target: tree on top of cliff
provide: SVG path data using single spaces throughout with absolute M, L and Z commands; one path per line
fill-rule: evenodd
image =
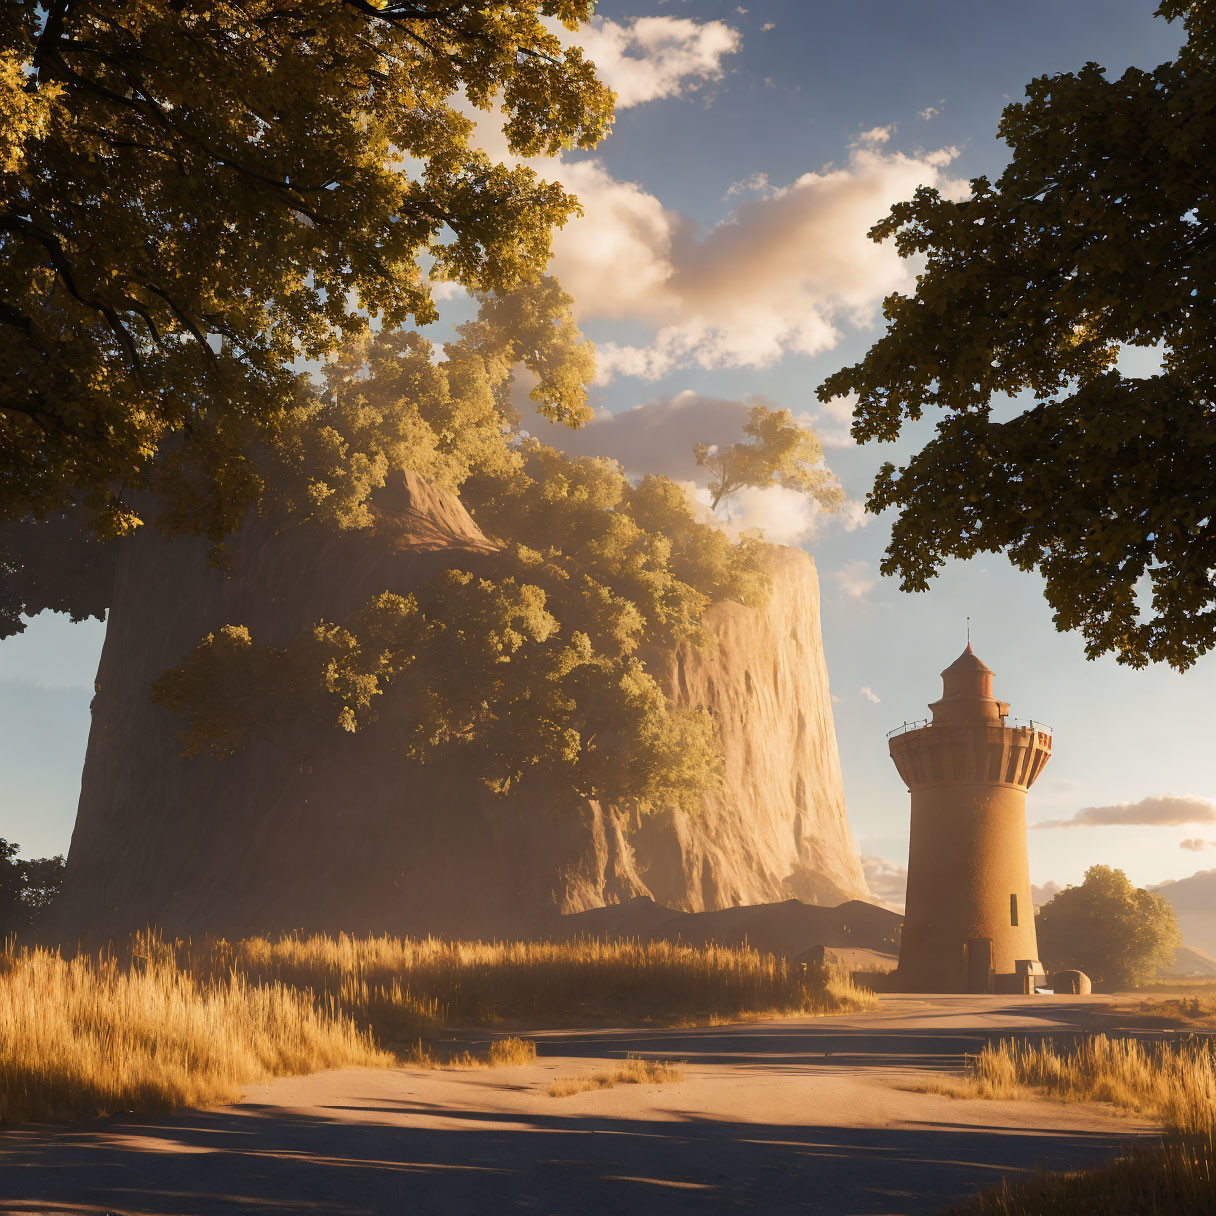
M 798 424 L 788 409 L 772 410 L 762 405 L 752 407 L 743 429 L 750 441 L 721 446 L 698 443 L 693 448 L 696 463 L 708 471 L 710 478 L 711 509 L 716 510 L 721 502 L 743 488 L 779 486 L 806 493 L 827 510 L 838 508 L 845 499 L 838 479 L 824 466 L 821 442 L 811 429 Z
M 997 182 L 978 177 L 961 201 L 922 188 L 870 231 L 877 242 L 893 237 L 901 255 L 926 259 L 914 295 L 887 298 L 888 330 L 859 364 L 831 375 L 818 390 L 822 400 L 857 393 L 853 433 L 859 441 L 891 441 L 929 409 L 942 411 L 935 437 L 901 469 L 884 464 L 868 500 L 872 511 L 899 508 L 882 572 L 899 575 L 904 590 L 923 590 L 946 559 L 1004 550 L 1021 570 L 1039 569 L 1058 629 L 1081 631 L 1090 657 L 1110 652 L 1133 667 L 1162 660 L 1183 671 L 1216 643 L 1216 337 L 1211 296 L 1216 288 L 1216 18 L 1211 5 L 1191 0 L 1165 0 L 1157 15 L 1184 21 L 1188 37 L 1177 59 L 1148 72 L 1133 68 L 1112 81 L 1092 62 L 1078 72 L 1034 79 L 1024 102 L 1007 107 L 998 128 L 1013 154 Z M 1124 375 L 1116 365 L 1123 344 L 1162 351 L 1162 369 L 1153 375 Z M 1021 394 L 1034 403 L 1011 412 L 1001 401 Z
M 380 525 L 376 497 L 392 469 L 410 469 L 456 490 L 499 551 L 479 559 L 479 574 L 451 571 L 405 595 L 376 595 L 343 621 L 320 621 L 284 646 L 269 646 L 236 621 L 211 636 L 157 682 L 155 699 L 184 718 L 179 738 L 184 755 L 229 756 L 257 736 L 306 759 L 318 722 L 332 726 L 331 746 L 379 721 L 390 721 L 404 759 L 478 776 L 497 795 L 530 792 L 548 805 L 565 797 L 598 798 L 642 811 L 695 804 L 720 770 L 715 731 L 707 712 L 673 707 L 644 667 L 641 645 L 672 646 L 696 636 L 710 600 L 759 603 L 769 590 L 754 541 L 733 544 L 717 529 L 697 520 L 683 489 L 662 477 L 646 477 L 635 487 L 612 460 L 572 458 L 520 435 L 508 401 L 519 345 L 527 343 L 545 376 L 537 390 L 571 395 L 595 372 L 587 345 L 569 322 L 569 298 L 547 280 L 489 300 L 439 358 L 420 335 L 385 331 L 348 350 L 332 367 L 326 392 L 297 406 L 298 417 L 258 457 L 267 488 L 262 506 L 280 525 L 375 531 Z
M 7 0 L 0 12 L 0 379 L 0 522 L 81 513 L 102 537 L 129 534 L 164 503 L 166 526 L 219 538 L 234 528 L 262 488 L 250 450 L 281 426 L 299 391 L 292 364 L 301 357 L 323 360 L 368 329 L 369 313 L 389 328 L 436 318 L 426 272 L 478 291 L 509 290 L 538 277 L 548 258 L 551 232 L 577 209 L 576 199 L 526 166 L 496 164 L 469 144 L 473 126 L 461 106 L 500 107 L 511 151 L 528 157 L 594 145 L 610 126 L 613 100 L 577 47 L 564 48 L 545 19 L 573 28 L 590 17 L 592 0 L 337 0 L 160 3 L 153 0 Z M 559 392 L 539 403 L 555 419 L 578 419 Z
M 1182 939 L 1171 903 L 1152 892 L 1135 888 L 1123 871 L 1098 864 L 1087 869 L 1083 884 L 1060 891 L 1037 913 L 1036 926 L 1042 958 L 1050 970 L 1077 968 L 1086 972 L 1096 984 L 1112 990 L 1135 987 L 1154 979 L 1158 968 L 1168 968 Z

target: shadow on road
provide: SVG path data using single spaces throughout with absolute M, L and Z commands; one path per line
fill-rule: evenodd
M 2 1210 L 9 1213 L 120 1212 L 230 1216 L 239 1213 L 459 1214 L 463 1216 L 512 1212 L 565 1214 L 729 1212 L 866 1214 L 934 1212 L 945 1198 L 997 1183 L 1009 1171 L 1076 1165 L 1113 1154 L 1119 1142 L 1110 1135 L 973 1128 L 945 1122 L 909 1129 L 804 1128 L 714 1121 L 676 1112 L 660 1122 L 570 1114 L 530 1115 L 438 1110 L 405 1100 L 334 1108 L 334 1118 L 249 1107 L 183 1115 L 161 1123 L 112 1123 L 99 1130 L 24 1129 L 6 1135 Z M 360 1119 L 443 1115 L 443 1128 L 342 1121 L 341 1110 Z

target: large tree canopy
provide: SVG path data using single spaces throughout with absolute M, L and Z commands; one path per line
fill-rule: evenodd
M 1110 652 L 1132 666 L 1163 660 L 1182 670 L 1216 643 L 1216 311 L 1216 17 L 1207 3 L 1166 0 L 1157 14 L 1184 21 L 1188 39 L 1176 61 L 1109 80 L 1097 64 L 1031 82 L 1024 102 L 1007 107 L 998 129 L 1013 155 L 996 183 L 979 177 L 960 201 L 923 188 L 871 230 L 874 240 L 894 238 L 901 255 L 925 258 L 915 294 L 886 300 L 887 331 L 860 363 L 830 376 L 819 389 L 821 399 L 856 393 L 854 433 L 859 440 L 895 441 L 906 421 L 939 412 L 935 436 L 902 469 L 885 463 L 870 495 L 871 510 L 899 509 L 882 571 L 899 575 L 905 590 L 923 590 L 946 559 L 1004 550 L 1019 568 L 1040 570 L 1058 629 L 1081 631 L 1090 657 Z M 1157 375 L 1126 376 L 1115 365 L 1122 344 L 1160 348 L 1164 359 Z
M 1174 908 L 1164 899 L 1148 890 L 1135 888 L 1122 870 L 1096 864 L 1087 870 L 1081 886 L 1065 888 L 1037 912 L 1036 925 L 1041 955 L 1049 970 L 1077 968 L 1086 972 L 1095 984 L 1109 990 L 1137 987 L 1154 979 L 1158 969 L 1171 967 L 1181 937 Z
M 613 99 L 576 48 L 564 49 L 545 19 L 573 28 L 590 16 L 594 0 L 240 0 L 2 0 L 0 27 L 0 522 L 84 511 L 101 536 L 127 534 L 163 501 L 169 526 L 219 537 L 233 528 L 262 488 L 250 446 L 278 424 L 296 396 L 295 360 L 323 359 L 367 329 L 369 312 L 390 328 L 435 319 L 427 277 L 450 278 L 476 290 L 512 289 L 544 270 L 552 229 L 576 210 L 576 200 L 526 167 L 495 164 L 469 144 L 472 125 L 461 106 L 501 107 L 509 145 L 525 156 L 594 144 L 610 125 Z M 541 407 L 562 418 L 561 404 L 547 399 Z
M 304 758 L 316 744 L 318 721 L 335 729 L 324 746 L 343 747 L 342 734 L 387 721 L 404 759 L 474 775 L 499 796 L 526 793 L 543 803 L 575 797 L 598 798 L 642 812 L 677 806 L 692 809 L 720 769 L 714 724 L 706 711 L 674 707 L 645 667 L 645 647 L 670 647 L 697 637 L 704 608 L 712 599 L 760 603 L 769 589 L 753 540 L 731 544 L 720 530 L 697 520 L 682 488 L 663 477 L 647 477 L 635 486 L 613 461 L 574 458 L 520 435 L 509 406 L 512 371 L 523 347 L 541 378 L 533 396 L 568 398 L 594 373 L 590 352 L 569 321 L 568 298 L 547 279 L 508 296 L 489 298 L 439 357 L 419 334 L 385 331 L 351 347 L 331 366 L 326 391 L 295 406 L 278 440 L 257 457 L 267 488 L 261 505 L 279 527 L 377 528 L 377 492 L 394 469 L 411 469 L 460 492 L 475 519 L 500 548 L 474 571 L 451 571 L 405 595 L 385 591 L 342 621 L 320 621 L 283 646 L 270 646 L 238 620 L 208 637 L 157 682 L 155 699 L 184 719 L 179 736 L 184 754 L 226 757 L 256 737 Z

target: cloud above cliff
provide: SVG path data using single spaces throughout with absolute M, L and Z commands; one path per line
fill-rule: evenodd
M 547 444 L 575 456 L 606 456 L 619 462 L 630 477 L 659 473 L 683 484 L 708 521 L 715 522 L 733 536 L 756 532 L 772 543 L 798 546 L 810 542 L 829 525 L 850 533 L 870 522 L 861 501 L 850 499 L 837 512 L 828 512 L 803 493 L 778 487 L 741 489 L 712 513 L 704 471 L 696 465 L 692 448 L 697 442 L 725 445 L 746 439 L 742 428 L 752 407 L 760 403 L 774 409 L 774 403 L 759 395 L 737 400 L 710 397 L 687 391 L 649 401 L 616 413 L 603 412 L 577 430 L 551 424 L 537 414 L 527 395 L 533 381 L 526 376 L 519 376 L 512 401 L 522 415 L 524 428 Z M 797 417 L 805 426 L 812 423 L 811 416 L 805 412 Z
M 1216 848 L 1216 841 L 1201 839 L 1203 838 L 1187 838 L 1179 841 L 1179 847 L 1184 850 L 1188 851 L 1197 852 L 1202 851 L 1208 848 Z
M 724 59 L 742 49 L 741 34 L 722 21 L 699 22 L 673 16 L 650 16 L 622 22 L 599 18 L 573 35 L 554 20 L 548 23 L 565 43 L 577 42 L 595 65 L 600 79 L 617 93 L 617 110 L 699 91 L 705 83 L 722 79 Z
M 897 254 L 890 242 L 878 246 L 867 238 L 867 229 L 896 203 L 924 184 L 957 196 L 962 185 L 948 176 L 953 148 L 905 154 L 868 141 L 854 144 L 845 164 L 806 172 L 784 187 L 763 186 L 760 196 L 743 200 L 719 223 L 704 230 L 636 184 L 616 181 L 594 160 L 558 170 L 562 180 L 579 194 L 586 214 L 557 234 L 553 266 L 584 319 L 629 319 L 652 330 L 650 340 L 636 344 L 600 343 L 600 376 L 604 383 L 621 374 L 654 380 L 682 367 L 767 367 L 791 353 L 813 356 L 836 347 L 846 328 L 871 324 L 885 295 L 913 287 L 914 268 Z
M 836 585 L 841 595 L 855 604 L 863 604 L 868 602 L 870 594 L 878 584 L 878 579 L 869 563 L 863 560 L 852 560 L 829 576 Z
M 879 902 L 902 913 L 905 904 L 907 880 L 907 868 L 889 860 L 866 856 L 860 858 L 865 879 L 871 893 Z
M 1031 826 L 1040 829 L 1054 829 L 1097 826 L 1140 825 L 1155 826 L 1176 826 L 1195 823 L 1216 823 L 1216 802 L 1205 798 L 1191 796 L 1159 795 L 1144 798 L 1139 801 L 1082 808 L 1069 818 L 1039 822 Z
M 743 427 L 751 407 L 758 404 L 774 407 L 772 402 L 760 396 L 737 400 L 709 397 L 688 391 L 640 403 L 619 413 L 602 413 L 577 430 L 552 425 L 538 418 L 522 398 L 516 397 L 516 405 L 525 413 L 525 426 L 546 443 L 577 456 L 606 456 L 619 461 L 630 475 L 661 474 L 677 480 L 696 481 L 702 474 L 691 453 L 696 442 L 725 445 L 744 440 Z
M 813 356 L 836 347 L 845 329 L 873 323 L 885 295 L 913 288 L 916 266 L 899 257 L 890 241 L 878 246 L 867 237 L 869 227 L 922 185 L 956 198 L 966 193 L 966 184 L 948 171 L 958 152 L 950 147 L 902 152 L 891 147 L 892 127 L 876 127 L 854 140 L 843 161 L 804 171 L 782 186 L 758 170 L 727 191 L 732 208 L 715 223 L 704 225 L 668 206 L 640 183 L 616 177 L 598 156 L 539 158 L 528 162 L 542 178 L 558 181 L 579 198 L 583 212 L 554 234 L 552 270 L 573 298 L 581 321 L 629 321 L 644 331 L 640 340 L 599 342 L 600 382 L 624 376 L 655 380 L 684 367 L 768 367 L 791 353 Z M 626 108 L 695 92 L 723 77 L 729 57 L 742 47 L 741 35 L 723 22 L 661 16 L 627 22 L 599 21 L 576 36 Z M 519 164 L 506 147 L 501 115 L 466 108 L 477 125 L 476 142 L 493 158 Z M 827 437 L 830 443 L 848 444 L 847 427 L 835 426 Z

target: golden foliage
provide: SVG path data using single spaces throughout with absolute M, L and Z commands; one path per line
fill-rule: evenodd
M 751 408 L 744 430 L 750 441 L 725 446 L 698 444 L 694 447 L 695 462 L 709 472 L 712 509 L 716 509 L 722 500 L 747 487 L 763 488 L 780 486 L 806 493 L 827 510 L 834 510 L 844 502 L 844 492 L 838 480 L 823 463 L 822 445 L 812 430 L 797 423 L 788 409 L 772 410 L 762 405 Z
M 113 489 L 159 491 L 171 526 L 219 537 L 232 529 L 262 489 L 249 457 L 250 444 L 272 435 L 296 396 L 295 359 L 325 359 L 377 318 L 387 329 L 436 319 L 428 280 L 448 279 L 474 290 L 513 290 L 544 271 L 553 230 L 578 210 L 576 199 L 525 164 L 495 163 L 475 147 L 465 105 L 500 110 L 510 151 L 528 158 L 595 144 L 611 126 L 613 100 L 577 47 L 564 48 L 549 22 L 574 29 L 591 17 L 590 0 L 461 0 L 440 4 L 330 0 L 161 3 L 157 0 L 94 0 L 87 4 L 8 4 L 0 28 L 0 217 L 4 314 L 0 321 L 0 444 L 7 456 L 0 520 L 83 506 L 104 535 L 127 535 L 146 515 Z
M 643 813 L 663 808 L 695 809 L 722 771 L 715 726 L 706 710 L 674 707 L 645 668 L 640 645 L 671 646 L 695 637 L 711 598 L 760 603 L 769 587 L 754 542 L 730 543 L 718 530 L 696 520 L 682 488 L 655 476 L 634 487 L 613 461 L 571 459 L 509 429 L 509 391 L 518 360 L 536 369 L 548 410 L 566 419 L 579 416 L 593 364 L 569 317 L 569 298 L 549 279 L 508 295 L 483 299 L 479 315 L 434 365 L 429 344 L 416 336 L 385 332 L 349 350 L 331 367 L 324 401 L 299 405 L 283 438 L 262 451 L 268 509 L 296 524 L 307 522 L 341 529 L 375 527 L 375 495 L 392 471 L 419 471 L 461 491 L 479 523 L 502 543 L 502 552 L 481 562 L 483 577 L 449 571 L 407 595 L 376 595 L 343 621 L 320 621 L 283 647 L 261 646 L 244 625 L 232 623 L 209 636 L 155 684 L 154 699 L 187 719 L 179 738 L 184 754 L 225 758 L 257 735 L 305 755 L 315 720 L 352 732 L 390 716 L 402 756 L 412 763 L 455 766 L 504 797 L 529 787 L 550 804 L 595 797 Z

